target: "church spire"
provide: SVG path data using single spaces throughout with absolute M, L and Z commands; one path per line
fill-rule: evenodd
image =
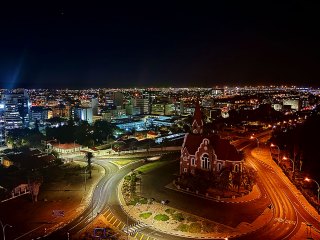
M 193 120 L 192 125 L 192 133 L 197 134 L 202 134 L 203 132 L 203 125 L 202 114 L 199 103 L 199 100 L 197 99 L 195 104 L 195 108 Z

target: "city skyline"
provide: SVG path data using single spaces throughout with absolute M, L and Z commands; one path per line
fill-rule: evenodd
M 242 86 L 247 85 L 282 85 L 317 86 L 319 58 L 317 43 L 320 35 L 316 28 L 318 4 L 295 2 L 289 4 L 226 4 L 228 3 L 193 5 L 173 3 L 169 4 L 122 4 L 122 6 L 114 4 L 65 4 L 57 3 L 42 5 L 29 5 L 3 6 L 1 17 L 2 37 L 0 41 L 0 88 L 85 88 L 168 87 L 210 87 L 218 85 Z
M 320 134 L 320 88 L 285 86 L 186 88 L 74 89 L 26 89 L 0 90 L 0 220 L 4 239 L 96 239 L 97 235 L 105 239 L 175 240 L 180 239 L 280 239 L 289 238 L 304 239 L 319 238 L 319 210 L 320 203 L 319 184 L 320 153 L 317 138 Z

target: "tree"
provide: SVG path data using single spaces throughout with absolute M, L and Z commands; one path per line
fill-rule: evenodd
M 93 154 L 92 152 L 87 152 L 86 154 L 87 164 L 88 162 L 89 174 L 89 178 L 92 178 L 91 173 L 92 175 L 91 166 L 92 162 Z
M 23 146 L 30 147 L 28 146 L 36 147 L 40 147 L 41 145 L 41 141 L 44 137 L 38 130 L 34 129 L 33 130 L 26 128 L 22 129 L 13 129 L 8 132 L 7 139 L 7 144 L 13 146 L 13 148 L 18 148 Z
M 233 181 L 232 183 L 234 187 L 237 187 L 239 193 L 240 189 L 241 183 L 241 172 L 236 172 L 238 173 L 234 173 L 233 176 Z
M 96 143 L 101 143 L 104 141 L 108 140 L 108 137 L 113 135 L 113 131 L 114 131 L 113 125 L 108 122 L 109 121 L 99 120 L 101 121 L 96 121 L 93 126 L 93 137 Z
M 229 188 L 232 182 L 232 176 L 231 169 L 227 168 L 223 168 L 221 171 L 220 176 L 220 180 L 219 178 L 220 183 L 220 187 L 224 190 L 230 189 Z
M 34 170 L 30 171 L 29 170 L 28 177 L 28 182 L 31 193 L 32 200 L 33 202 L 37 202 L 38 198 L 38 196 L 41 184 L 43 183 L 43 178 L 42 174 L 38 171 L 32 171 Z

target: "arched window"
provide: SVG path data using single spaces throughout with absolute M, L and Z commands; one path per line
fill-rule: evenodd
M 238 172 L 239 171 L 239 167 L 237 163 L 234 167 L 234 172 Z
M 202 155 L 201 160 L 201 168 L 204 169 L 208 169 L 206 170 L 210 169 L 210 163 L 209 156 L 207 154 L 203 154 L 205 155 Z
M 217 165 L 217 171 L 220 171 L 222 167 L 222 164 L 219 162 Z
M 191 158 L 191 166 L 195 166 L 195 158 L 193 158 L 195 157 Z

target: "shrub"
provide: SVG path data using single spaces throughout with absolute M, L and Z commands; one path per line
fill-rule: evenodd
M 213 227 L 214 227 L 212 223 L 208 222 L 203 222 L 202 225 L 202 231 L 206 233 L 209 233 L 213 231 Z
M 146 219 L 148 218 L 153 214 L 150 212 L 144 212 L 146 213 L 142 213 L 138 216 L 141 218 L 142 218 Z
M 193 216 L 188 216 L 187 219 L 187 221 L 194 222 L 198 221 L 197 220 L 197 218 Z
M 140 198 L 139 202 L 142 204 L 147 204 L 148 203 L 148 199 L 146 198 Z
M 190 224 L 189 228 L 189 232 L 192 233 L 200 233 L 201 231 L 201 224 L 197 222 L 194 222 Z
M 130 175 L 126 175 L 128 176 L 124 176 L 126 177 L 124 178 L 126 181 L 130 181 L 131 180 L 131 176 Z
M 184 220 L 184 217 L 182 213 L 176 213 L 178 214 L 173 214 L 172 216 L 174 220 L 176 220 L 180 222 Z
M 165 212 L 171 215 L 175 213 L 175 210 L 173 209 L 169 209 L 169 208 L 165 210 Z
M 177 230 L 184 232 L 187 232 L 189 229 L 189 225 L 185 224 L 180 224 L 177 228 Z
M 169 220 L 169 216 L 165 214 L 159 214 L 155 216 L 154 219 L 154 220 L 161 221 L 165 221 Z

